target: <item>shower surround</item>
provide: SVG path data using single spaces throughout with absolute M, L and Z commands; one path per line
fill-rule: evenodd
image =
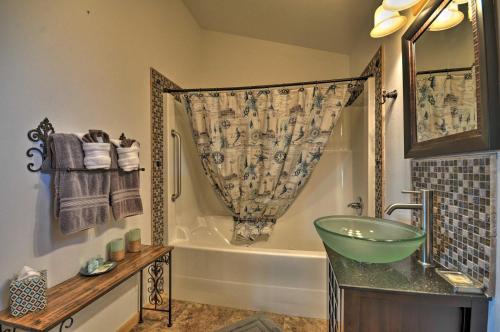
M 163 203 L 167 212 L 163 235 L 168 243 L 175 246 L 173 281 L 176 299 L 223 305 L 244 309 L 261 310 L 290 315 L 323 318 L 327 318 L 327 260 L 322 243 L 314 229 L 312 220 L 325 215 L 355 213 L 346 206 L 358 196 L 363 196 L 367 211 L 375 212 L 373 180 L 362 188 L 357 188 L 356 179 L 362 177 L 373 179 L 375 170 L 375 145 L 373 132 L 359 135 L 368 128 L 375 128 L 372 108 L 375 102 L 367 103 L 368 98 L 374 98 L 372 78 L 355 104 L 345 109 L 324 149 L 322 158 L 316 167 L 308 183 L 286 213 L 276 223 L 272 236 L 266 241 L 244 246 L 231 245 L 234 225 L 231 214 L 217 197 L 203 170 L 195 143 L 193 139 L 190 121 L 183 106 L 168 93 L 163 96 L 164 107 L 163 128 L 165 143 L 163 154 L 164 176 L 163 181 L 166 191 L 162 193 Z M 170 198 L 174 190 L 175 177 L 174 139 L 170 134 L 172 128 L 182 136 L 181 171 L 182 195 L 173 202 Z M 370 166 L 358 167 L 363 163 L 370 162 Z M 360 154 L 372 154 L 363 159 Z M 370 119 L 371 125 L 363 124 Z
M 350 81 L 341 83 L 328 83 L 305 87 L 269 88 L 242 91 L 198 92 L 183 94 L 182 99 L 191 124 L 193 135 L 204 171 L 218 197 L 231 212 L 235 220 L 233 243 L 242 244 L 268 239 L 276 222 L 287 210 L 307 183 L 322 155 L 325 146 L 350 95 Z

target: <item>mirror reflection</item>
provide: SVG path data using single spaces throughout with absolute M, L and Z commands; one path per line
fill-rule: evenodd
M 416 130 L 418 142 L 426 141 L 478 129 L 475 63 L 473 41 L 472 13 L 466 0 L 450 1 L 448 6 L 442 11 L 415 43 L 416 89 Z

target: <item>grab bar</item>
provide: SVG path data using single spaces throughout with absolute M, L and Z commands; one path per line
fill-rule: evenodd
M 178 132 L 173 129 L 172 128 L 171 133 L 172 137 L 175 138 L 176 142 L 174 153 L 175 163 L 175 183 L 174 181 L 175 186 L 174 187 L 175 191 L 172 195 L 171 197 L 172 201 L 175 201 L 180 197 L 182 188 L 181 181 L 181 137 Z

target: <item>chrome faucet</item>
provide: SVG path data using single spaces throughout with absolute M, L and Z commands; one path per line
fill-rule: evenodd
M 348 208 L 351 208 L 355 210 L 357 216 L 361 216 L 363 212 L 364 205 L 361 197 L 358 197 L 356 201 L 352 202 L 347 205 Z
M 409 191 L 405 190 L 401 193 L 410 194 L 417 194 L 421 195 L 421 203 L 396 203 L 389 205 L 384 212 L 389 215 L 394 211 L 400 209 L 406 209 L 421 210 L 421 216 L 420 220 L 422 229 L 426 234 L 426 240 L 420 251 L 420 259 L 419 261 L 423 266 L 430 267 L 434 266 L 433 257 L 433 195 L 433 190 L 422 189 L 418 191 Z

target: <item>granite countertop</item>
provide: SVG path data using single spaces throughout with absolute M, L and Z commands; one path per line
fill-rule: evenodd
M 418 262 L 415 256 L 413 255 L 401 261 L 385 264 L 370 264 L 357 262 L 344 257 L 329 248 L 325 246 L 326 251 L 328 256 L 336 278 L 340 288 L 349 288 L 366 289 L 405 293 L 414 293 L 455 296 L 476 297 L 486 298 L 486 295 L 468 294 L 455 293 L 452 286 L 445 281 L 442 277 L 438 275 L 434 268 L 430 268 L 424 269 Z

